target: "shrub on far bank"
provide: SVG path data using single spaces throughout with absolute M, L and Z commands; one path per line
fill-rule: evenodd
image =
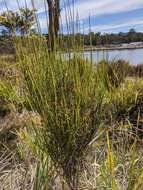
M 143 76 L 143 64 L 140 64 L 136 65 L 130 65 L 130 66 L 129 74 L 127 74 L 131 77 L 137 77 L 142 78 Z
M 105 86 L 108 90 L 109 91 L 114 89 L 112 88 L 118 88 L 125 80 L 128 74 L 129 67 L 129 63 L 122 60 L 113 61 L 111 62 L 104 60 L 100 62 L 99 62 L 97 66 L 97 69 L 99 77 L 101 78 Z

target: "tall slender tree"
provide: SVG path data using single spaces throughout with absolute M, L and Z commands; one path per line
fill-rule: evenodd
M 49 21 L 48 36 L 48 40 L 50 47 L 50 48 L 53 52 L 55 46 L 57 37 L 58 37 L 58 33 L 60 25 L 60 20 L 59 22 L 60 16 L 60 0 L 47 0 L 48 7 Z

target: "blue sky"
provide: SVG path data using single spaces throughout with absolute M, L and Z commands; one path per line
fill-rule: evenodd
M 66 21 L 66 15 L 70 15 L 65 12 L 70 9 L 72 13 L 73 7 L 72 1 L 73 2 L 74 1 L 74 20 L 76 20 L 76 25 L 78 25 L 78 32 L 82 32 L 84 31 L 86 33 L 91 30 L 94 32 L 103 32 L 101 33 L 108 32 L 108 33 L 115 32 L 113 33 L 121 32 L 126 32 L 131 28 L 133 28 L 138 31 L 142 31 L 143 33 L 143 0 L 65 0 L 61 0 L 61 9 L 62 7 L 61 16 L 62 27 L 65 32 L 67 26 Z M 37 13 L 41 27 L 41 28 L 43 32 L 47 32 L 47 23 L 45 13 L 44 0 L 33 0 L 38 11 Z M 0 12 L 2 12 L 6 9 L 4 1 L 8 2 L 7 3 L 8 9 L 12 10 L 16 10 L 18 9 L 17 0 L 0 0 Z M 25 0 L 19 0 L 19 4 L 21 8 L 25 6 Z M 32 7 L 31 2 L 31 0 L 26 0 L 27 4 L 28 7 Z M 73 21 L 73 17 L 71 20 L 71 16 L 68 16 L 68 19 Z M 74 23 L 70 22 L 70 26 Z

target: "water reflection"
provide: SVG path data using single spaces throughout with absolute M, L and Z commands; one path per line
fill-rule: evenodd
M 91 59 L 95 62 L 97 62 L 103 59 L 106 59 L 110 61 L 116 59 L 122 59 L 130 62 L 130 64 L 134 64 L 134 65 L 143 63 L 143 49 L 125 49 L 123 50 L 114 50 L 98 51 L 92 51 L 92 53 L 89 51 L 85 51 L 84 53 L 84 57 L 87 59 L 91 60 Z

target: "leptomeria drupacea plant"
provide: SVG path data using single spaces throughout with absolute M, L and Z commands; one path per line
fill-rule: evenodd
M 19 60 L 20 72 L 22 75 L 23 89 L 25 89 L 25 96 L 31 109 L 39 113 L 42 117 L 44 122 L 44 126 L 41 130 L 43 134 L 43 142 L 41 142 L 44 150 L 47 151 L 54 163 L 63 170 L 63 174 L 68 181 L 69 185 L 73 188 L 75 177 L 81 158 L 88 145 L 94 136 L 96 130 L 100 124 L 100 117 L 102 105 L 102 102 L 104 91 L 100 89 L 96 78 L 94 66 L 91 64 L 81 60 L 75 57 L 72 61 L 61 60 L 61 56 L 57 57 L 57 55 L 46 55 L 46 51 L 43 53 L 43 46 L 38 55 L 23 55 L 23 51 L 19 58 L 23 56 L 23 60 Z M 36 138 L 39 138 L 37 133 Z
M 42 164 L 42 170 L 37 167 L 37 181 L 34 183 L 38 190 L 40 183 L 45 183 L 42 188 L 48 187 L 47 180 L 41 181 L 41 178 L 46 178 L 48 168 L 49 156 L 52 161 L 57 171 L 64 176 L 70 188 L 75 190 L 78 186 L 79 171 L 82 164 L 82 159 L 86 152 L 89 143 L 93 140 L 95 133 L 102 122 L 102 112 L 104 105 L 103 100 L 106 89 L 103 83 L 104 79 L 106 73 L 97 74 L 96 66 L 89 62 L 84 61 L 77 56 L 77 53 L 73 53 L 73 59 L 63 59 L 63 55 L 61 52 L 61 48 L 49 53 L 45 39 L 39 36 L 27 36 L 21 39 L 16 37 L 15 42 L 17 61 L 17 66 L 16 68 L 19 74 L 18 78 L 19 82 L 13 86 L 7 82 L 7 86 L 1 85 L 3 90 L 3 94 L 8 94 L 11 102 L 18 101 L 24 107 L 38 113 L 42 119 L 42 127 L 33 126 L 33 133 L 29 133 L 29 137 L 30 141 L 34 136 L 34 142 L 38 148 L 41 156 L 40 159 L 40 167 Z M 115 187 L 114 177 L 115 178 L 112 154 L 110 154 L 110 143 L 108 137 L 108 171 L 111 175 L 111 180 L 110 187 Z M 21 89 L 20 94 L 22 98 L 14 91 L 20 88 Z M 43 163 L 43 154 L 45 158 Z M 103 82 L 101 79 L 103 76 Z
M 100 120 L 102 107 L 102 101 L 104 94 L 104 89 L 101 89 L 97 79 L 95 66 L 91 63 L 78 58 L 75 52 L 72 59 L 65 60 L 60 50 L 58 51 L 48 52 L 46 41 L 42 37 L 26 36 L 20 39 L 16 35 L 15 40 L 16 55 L 17 63 L 16 67 L 18 74 L 18 80 L 13 88 L 11 82 L 9 86 L 7 82 L 8 91 L 2 92 L 10 96 L 12 95 L 6 92 L 13 92 L 14 96 L 9 100 L 13 101 L 17 100 L 23 106 L 41 115 L 43 127 L 39 129 L 35 125 L 34 130 L 36 135 L 34 137 L 40 149 L 50 157 L 56 168 L 60 168 L 70 188 L 73 189 L 77 188 L 78 178 L 78 172 L 84 152 L 87 150 L 88 145 L 93 138 L 97 129 L 100 124 Z

